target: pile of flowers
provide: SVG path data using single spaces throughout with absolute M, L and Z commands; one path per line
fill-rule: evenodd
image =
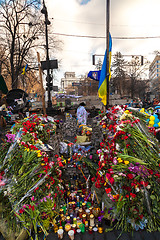
M 50 153 L 51 157 L 48 154 L 46 150 L 46 144 L 51 134 L 55 133 L 56 125 L 56 121 L 50 121 L 45 117 L 34 114 L 28 118 L 17 122 L 10 132 L 6 136 L 6 142 L 1 146 L 0 151 L 1 156 L 0 163 L 0 190 L 1 202 L 4 207 L 3 215 L 5 223 L 7 218 L 7 225 L 11 229 L 18 232 L 23 228 L 30 236 L 32 228 L 35 234 L 35 239 L 38 239 L 37 231 L 37 227 L 41 228 L 46 236 L 50 224 L 54 222 L 54 219 L 59 210 L 59 203 L 58 199 L 62 198 L 64 191 L 61 182 L 61 175 L 62 173 L 57 164 L 55 164 L 57 157 Z
M 100 123 L 103 127 L 105 131 L 104 140 L 101 144 L 101 149 L 97 150 L 97 153 L 99 157 L 99 167 L 96 176 L 95 187 L 104 190 L 103 200 L 106 208 L 105 216 L 112 221 L 117 220 L 114 226 L 125 231 L 137 230 L 146 228 L 149 231 L 155 231 L 160 230 L 159 223 L 160 225 L 160 167 L 159 144 L 153 133 L 153 129 L 147 128 L 144 121 L 145 117 L 143 113 L 139 113 L 142 117 L 143 121 L 134 115 L 130 110 L 126 110 L 126 107 L 118 106 L 110 109 L 107 114 L 107 117 L 101 119 Z

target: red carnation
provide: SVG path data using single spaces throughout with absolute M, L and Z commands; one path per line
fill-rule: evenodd
M 105 189 L 105 190 L 107 194 L 110 193 L 112 189 L 110 188 L 109 188 Z
M 130 196 L 134 198 L 136 197 L 136 194 L 132 193 L 130 193 Z
M 127 176 L 129 179 L 133 179 L 133 175 L 131 174 L 127 174 Z

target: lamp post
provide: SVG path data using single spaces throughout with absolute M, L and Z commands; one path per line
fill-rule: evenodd
M 106 0 L 106 48 L 107 52 L 106 55 L 107 53 L 106 62 L 106 79 L 107 77 L 106 88 L 107 88 L 106 91 L 107 94 L 106 99 L 106 110 L 108 109 L 109 105 L 109 28 L 110 12 L 110 0 Z
M 47 85 L 48 99 L 47 106 L 48 110 L 52 108 L 51 94 L 50 90 L 51 91 L 52 78 L 50 74 L 49 61 L 49 55 L 48 40 L 48 25 L 50 25 L 50 21 L 48 19 L 48 14 L 46 6 L 44 0 L 43 1 L 43 7 L 41 11 L 41 13 L 45 15 L 45 28 L 46 44 L 46 54 L 47 70 L 47 78 L 46 76 Z

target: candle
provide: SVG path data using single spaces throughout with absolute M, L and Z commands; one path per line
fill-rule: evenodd
M 77 224 L 77 218 L 73 218 L 73 224 Z
M 90 226 L 93 227 L 95 225 L 94 220 L 94 215 L 92 214 L 90 214 Z
M 85 225 L 86 218 L 86 214 L 83 214 L 82 216 L 82 220 Z
M 93 233 L 92 228 L 90 225 L 88 230 L 89 234 L 92 234 Z
M 71 226 L 68 222 L 66 225 L 65 223 L 65 230 L 67 233 L 70 229 L 71 231 Z
M 98 231 L 99 233 L 103 233 L 103 228 L 102 227 L 98 227 Z
M 79 210 L 79 217 L 82 218 L 83 211 L 81 207 Z

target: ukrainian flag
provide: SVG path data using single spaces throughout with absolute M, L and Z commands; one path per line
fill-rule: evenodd
M 106 50 L 104 58 L 102 67 L 100 77 L 98 89 L 98 92 L 99 98 L 103 99 L 100 101 L 105 105 L 107 105 L 107 71 L 106 67 L 107 55 L 107 50 Z M 111 64 L 111 59 L 112 43 L 112 39 L 110 33 L 109 36 L 109 80 L 110 82 L 111 74 L 111 68 L 110 70 Z
M 24 75 L 25 74 L 27 70 L 28 64 L 26 64 L 26 65 L 23 69 L 22 75 Z

